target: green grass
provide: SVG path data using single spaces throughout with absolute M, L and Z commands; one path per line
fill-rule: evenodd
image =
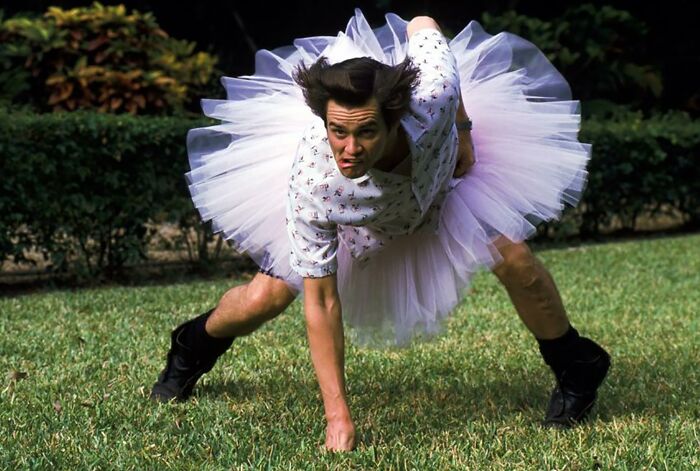
M 700 469 L 700 329 L 698 319 L 700 295 L 700 234 L 681 237 L 537 251 L 557 281 L 572 321 L 581 333 L 595 338 L 610 351 L 614 363 L 590 422 L 570 432 L 557 432 L 538 428 L 553 380 L 537 353 L 536 343 L 521 324 L 501 286 L 491 274 L 483 272 L 476 276 L 472 292 L 449 321 L 446 333 L 433 342 L 402 350 L 379 351 L 348 345 L 346 358 L 350 403 L 360 438 L 358 450 L 345 455 L 323 452 L 324 428 L 321 403 L 307 349 L 301 306 L 297 302 L 279 318 L 251 336 L 236 340 L 232 349 L 198 387 L 195 399 L 185 404 L 153 405 L 146 396 L 164 361 L 170 330 L 178 323 L 212 306 L 233 281 L 181 283 L 163 287 L 115 288 L 41 293 L 0 300 L 0 469 L 8 469 L 458 469 L 542 469 L 573 470 L 606 469 Z

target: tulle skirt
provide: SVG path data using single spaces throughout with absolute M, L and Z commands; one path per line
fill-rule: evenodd
M 400 237 L 360 268 L 341 243 L 338 255 L 338 284 L 344 318 L 358 341 L 378 345 L 404 345 L 413 339 L 427 339 L 440 331 L 444 320 L 465 295 L 471 276 L 480 269 L 491 268 L 502 260 L 495 244 L 504 237 L 518 243 L 533 235 L 539 222 L 559 218 L 565 204 L 576 205 L 585 186 L 590 146 L 577 140 L 580 125 L 579 102 L 573 101 L 567 81 L 532 43 L 510 33 L 488 34 L 474 20 L 449 42 L 459 68 L 463 103 L 474 124 L 472 134 L 477 162 L 463 178 L 455 179 L 442 207 L 438 232 L 421 232 Z M 358 9 L 345 30 L 336 36 L 297 39 L 292 46 L 257 53 L 255 75 L 221 80 L 227 91 L 227 100 L 202 100 L 204 114 L 222 121 L 219 125 L 191 130 L 187 137 L 191 170 L 187 175 L 193 202 L 204 220 L 211 220 L 215 230 L 258 263 L 262 271 L 285 280 L 295 291 L 303 292 L 303 280 L 290 268 L 290 248 L 285 225 L 285 205 L 288 176 L 300 136 L 313 117 L 291 75 L 299 63 L 311 64 L 323 54 L 333 62 L 364 55 L 394 65 L 406 56 L 406 21 L 395 15 L 386 15 L 386 25 L 372 30 Z

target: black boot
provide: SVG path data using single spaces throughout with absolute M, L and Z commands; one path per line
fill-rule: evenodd
M 597 398 L 597 391 L 606 376 L 610 366 L 610 356 L 603 348 L 588 338 L 578 336 L 577 332 L 572 328 L 573 334 L 567 333 L 568 338 L 566 347 L 561 342 L 557 347 L 559 355 L 554 359 L 551 351 L 542 348 L 542 342 L 540 342 L 541 350 L 546 361 L 553 369 L 557 383 L 551 395 L 545 418 L 542 425 L 549 428 L 568 429 L 584 421 L 588 416 Z
M 193 388 L 201 376 L 211 370 L 219 357 L 230 347 L 234 338 L 214 338 L 208 335 L 204 327 L 206 320 L 213 311 L 211 310 L 178 326 L 171 334 L 171 346 L 167 356 L 166 366 L 160 374 L 157 382 L 153 385 L 150 398 L 158 402 L 167 402 L 172 400 L 183 401 L 191 396 Z

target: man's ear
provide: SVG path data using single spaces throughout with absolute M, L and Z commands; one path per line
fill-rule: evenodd
M 399 128 L 401 124 L 400 120 L 397 120 L 392 126 L 389 130 L 390 133 L 395 134 L 397 133 Z

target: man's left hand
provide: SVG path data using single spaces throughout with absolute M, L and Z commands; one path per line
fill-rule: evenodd
M 456 179 L 464 175 L 471 169 L 475 162 L 474 148 L 470 130 L 458 130 L 458 137 L 459 139 L 458 144 L 457 163 L 453 175 Z

